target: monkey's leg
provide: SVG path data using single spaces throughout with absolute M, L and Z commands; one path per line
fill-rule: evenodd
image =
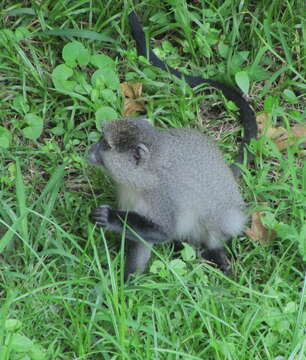
M 133 211 L 129 212 L 118 210 L 113 209 L 106 205 L 102 205 L 97 208 L 92 212 L 91 217 L 92 221 L 98 225 L 103 227 L 107 230 L 118 232 L 122 232 L 125 219 L 127 224 L 142 238 L 146 241 L 153 244 L 156 243 L 161 243 L 169 241 L 166 235 L 159 226 L 148 219 L 144 217 Z M 126 237 L 130 240 L 140 242 L 139 238 L 126 227 Z
M 220 233 L 214 231 L 208 232 L 208 242 L 205 243 L 206 248 L 201 252 L 202 257 L 209 262 L 213 263 L 218 268 L 225 273 L 229 274 L 231 270 L 231 266 L 229 258 L 228 259 L 226 250 L 223 245 L 225 241 L 224 236 Z
M 226 274 L 229 274 L 231 269 L 230 264 L 230 260 L 228 259 L 226 251 L 224 247 L 220 247 L 218 248 L 206 249 L 201 253 L 202 257 L 210 263 L 215 264 L 217 268 L 218 268 L 223 272 Z
M 126 243 L 126 252 L 125 267 L 124 280 L 127 281 L 129 277 L 129 275 L 135 272 L 143 272 L 150 258 L 152 245 L 128 240 Z

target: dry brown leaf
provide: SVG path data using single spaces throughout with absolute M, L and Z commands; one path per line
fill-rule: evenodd
M 291 130 L 291 135 L 289 139 L 288 133 L 284 128 L 285 132 L 282 135 L 275 139 L 273 137 L 273 140 L 277 146 L 280 151 L 281 151 L 287 148 L 295 143 L 299 138 L 306 137 L 306 126 L 301 124 L 297 124 L 293 126 Z M 306 143 L 306 138 L 304 142 L 302 143 Z
M 269 121 L 269 114 L 262 111 L 256 118 L 260 135 L 264 135 L 272 139 L 275 144 L 280 151 L 282 151 L 289 147 L 289 146 L 294 144 L 297 139 L 302 137 L 306 137 L 306 125 L 298 124 L 294 125 L 291 130 L 291 135 L 289 140 L 288 132 L 285 128 L 281 127 L 272 127 Z
M 292 131 L 292 135 L 296 137 L 306 137 L 306 125 L 298 124 L 297 124 L 293 126 Z
M 280 150 L 282 150 L 286 148 L 286 144 L 288 139 L 288 133 L 286 129 L 282 127 L 278 127 L 274 128 L 272 127 L 268 130 L 267 135 L 267 136 L 271 138 L 278 148 Z
M 124 98 L 124 110 L 123 112 L 124 116 L 128 116 L 136 112 L 145 112 L 145 110 L 144 101 L 140 100 L 136 100 L 141 96 L 142 90 L 142 83 L 141 83 L 124 82 L 120 84 L 122 93 Z
M 124 98 L 124 108 L 123 115 L 125 116 L 129 116 L 134 113 L 137 112 L 141 112 L 141 113 L 145 112 L 145 109 L 144 102 L 126 98 L 125 100 Z
M 269 118 L 269 114 L 264 112 L 262 112 L 256 116 L 256 120 L 258 127 L 258 128 L 260 135 L 261 135 L 265 134 L 265 130 L 266 132 L 270 126 L 271 127 L 272 126 L 268 124 Z
M 128 82 L 124 82 L 120 84 L 120 85 L 122 93 L 125 98 L 135 99 L 141 96 L 142 92 L 142 83 L 134 83 Z
M 249 238 L 250 238 L 255 241 L 258 241 L 262 243 L 266 243 L 267 241 L 271 240 L 272 236 L 271 231 L 270 233 L 269 229 L 265 228 L 261 220 L 261 215 L 262 217 L 263 212 L 258 211 L 253 213 L 251 217 L 252 219 L 251 227 L 246 229 L 246 231 L 245 231 Z

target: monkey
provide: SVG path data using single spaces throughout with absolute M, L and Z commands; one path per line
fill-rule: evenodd
M 92 145 L 88 153 L 88 160 L 90 164 L 104 169 L 114 181 L 117 189 L 118 210 L 106 205 L 98 206 L 91 214 L 92 222 L 108 231 L 121 233 L 125 226 L 126 246 L 126 255 L 124 277 L 126 282 L 132 273 L 144 271 L 151 255 L 152 247 L 157 244 L 173 242 L 190 242 L 200 249 L 205 248 L 204 257 L 214 262 L 222 271 L 227 272 L 230 266 L 226 253 L 225 245 L 229 240 L 242 232 L 248 218 L 244 201 L 241 195 L 235 178 L 238 168 L 231 168 L 227 165 L 223 155 L 214 141 L 204 134 L 193 129 L 160 129 L 153 126 L 146 118 L 121 118 L 102 124 L 103 135 L 100 140 Z M 236 103 L 239 107 L 241 120 L 245 128 L 242 150 L 238 154 L 238 161 L 243 155 L 244 147 L 257 133 L 254 111 L 236 89 L 216 81 L 184 75 L 186 81 L 192 87 L 203 82 L 221 90 L 226 97 Z M 133 11 L 129 16 L 133 36 L 136 41 L 139 54 L 146 55 L 147 51 L 143 31 L 136 15 Z M 169 71 L 180 78 L 182 75 L 159 60 L 149 48 L 149 59 L 152 64 Z

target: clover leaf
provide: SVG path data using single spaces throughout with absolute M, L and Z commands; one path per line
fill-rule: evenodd
M 23 129 L 23 135 L 29 139 L 34 140 L 38 138 L 41 134 L 43 130 L 43 119 L 35 114 L 31 113 L 28 113 L 25 117 L 24 119 L 28 126 Z

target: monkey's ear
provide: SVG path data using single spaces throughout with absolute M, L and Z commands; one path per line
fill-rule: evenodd
M 137 164 L 146 162 L 146 161 L 150 156 L 150 152 L 148 148 L 145 144 L 141 143 L 140 143 L 134 148 L 133 155 L 133 156 Z

